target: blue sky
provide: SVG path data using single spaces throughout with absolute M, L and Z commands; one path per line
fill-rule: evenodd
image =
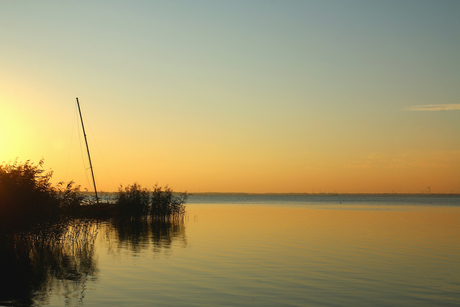
M 78 149 L 74 157 L 70 140 L 74 132 L 75 97 L 79 97 L 88 123 L 94 134 L 102 162 L 112 174 L 110 180 L 99 172 L 98 179 L 103 190 L 114 190 L 113 183 L 169 184 L 175 189 L 199 191 L 258 192 L 310 192 L 314 189 L 355 192 L 419 192 L 432 183 L 432 191 L 447 192 L 460 188 L 460 150 L 460 86 L 460 1 L 81 1 L 77 3 L 53 1 L 5 1 L 0 4 L 0 66 L 0 103 L 3 115 L 0 161 L 44 158 L 59 180 L 71 177 L 86 187 Z

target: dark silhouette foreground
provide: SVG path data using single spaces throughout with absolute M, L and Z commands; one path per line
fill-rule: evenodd
M 173 219 L 180 218 L 185 212 L 185 205 L 188 196 L 187 192 L 175 195 L 170 187 L 163 188 L 155 185 L 152 190 L 147 189 L 136 183 L 123 188 L 120 186 L 115 203 L 84 203 L 85 197 L 80 191 L 80 186 L 76 186 L 73 181 L 66 184 L 61 182 L 54 186 L 50 183 L 52 172 L 45 172 L 43 168 L 43 159 L 36 165 L 28 161 L 21 163 L 0 164 L 0 233 L 12 233 L 29 230 L 39 226 L 60 224 L 72 218 L 101 218 L 134 219 L 148 218 L 155 219 Z
M 152 191 L 142 187 L 138 183 L 119 188 L 116 199 L 113 203 L 90 203 L 72 181 L 67 184 L 61 182 L 54 186 L 50 183 L 52 171 L 44 172 L 42 159 L 36 166 L 29 161 L 22 163 L 17 162 L 0 165 L 0 270 L 6 278 L 6 284 L 0 294 L 0 305 L 31 306 L 37 301 L 46 302 L 48 298 L 48 292 L 54 287 L 68 288 L 71 284 L 84 298 L 85 283 L 97 274 L 97 268 L 93 256 L 94 243 L 101 220 L 118 234 L 118 242 L 127 242 L 134 247 L 136 242 L 149 238 L 157 249 L 166 246 L 176 237 L 184 237 L 183 219 L 187 197 L 186 193 L 175 195 L 171 189 L 154 186 Z

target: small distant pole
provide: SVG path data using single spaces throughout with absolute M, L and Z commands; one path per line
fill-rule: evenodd
M 90 166 L 92 177 L 95 193 L 96 199 L 96 203 L 99 204 L 99 201 L 96 186 L 91 160 L 88 144 L 84 126 L 82 116 L 78 99 L 78 96 L 76 99 L 80 117 L 85 141 Z

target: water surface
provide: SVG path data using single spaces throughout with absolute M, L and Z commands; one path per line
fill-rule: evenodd
M 53 277 L 47 289 L 41 289 L 34 299 L 35 305 L 141 306 L 339 306 L 460 306 L 460 197 L 351 197 L 329 196 L 312 198 L 296 196 L 192 196 L 187 207 L 187 218 L 182 222 L 158 223 L 109 223 L 99 226 L 90 261 L 76 257 L 69 260 L 75 267 L 78 278 L 69 279 L 69 269 L 64 275 Z M 85 270 L 85 262 L 91 264 L 93 270 Z

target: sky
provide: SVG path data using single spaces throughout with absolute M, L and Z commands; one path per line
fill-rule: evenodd
M 176 191 L 203 192 L 292 193 L 460 193 L 460 1 L 233 1 L 0 1 L 0 162 L 45 160 L 44 168 L 53 171 L 53 182 L 73 180 L 84 189 L 92 189 L 90 173 L 76 107 L 76 96 L 80 100 L 98 190 L 111 191 L 135 182 L 147 187 L 168 185 Z

